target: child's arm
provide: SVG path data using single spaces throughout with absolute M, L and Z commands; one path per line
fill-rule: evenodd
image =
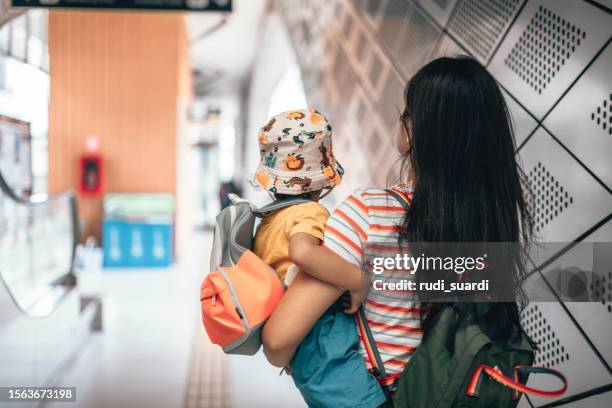
M 332 251 L 320 245 L 320 240 L 312 235 L 305 233 L 297 233 L 291 236 L 289 246 L 289 257 L 301 270 L 318 279 L 329 284 L 343 288 L 352 292 L 358 292 L 362 291 L 365 279 L 363 271 L 356 265 L 347 261 Z
M 327 308 L 332 305 L 341 294 L 341 289 L 327 284 L 308 275 L 300 273 L 297 276 L 264 326 L 262 336 L 265 355 L 271 364 L 280 367 L 286 367 L 292 359 L 298 346 Z

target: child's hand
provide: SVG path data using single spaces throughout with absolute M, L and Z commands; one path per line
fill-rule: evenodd
M 362 276 L 361 278 L 362 282 L 360 290 L 352 290 L 346 292 L 343 299 L 343 303 L 345 308 L 344 312 L 348 314 L 352 314 L 356 313 L 361 305 L 365 300 L 367 296 L 369 288 L 369 279 L 367 275 L 362 271 Z
M 344 293 L 346 294 L 343 300 L 343 304 L 345 308 L 344 313 L 351 314 L 356 313 L 361 305 L 365 299 L 362 295 L 361 291 L 352 291 Z

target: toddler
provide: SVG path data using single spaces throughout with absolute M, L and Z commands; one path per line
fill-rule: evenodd
M 261 160 L 251 183 L 268 191 L 276 201 L 298 197 L 305 198 L 311 202 L 289 206 L 264 216 L 256 232 L 253 251 L 265 262 L 275 269 L 281 279 L 285 278 L 288 270 L 292 263 L 289 254 L 290 241 L 299 234 L 306 234 L 318 240 L 317 246 L 323 239 L 323 230 L 329 214 L 326 208 L 317 201 L 340 182 L 344 171 L 332 154 L 332 128 L 324 117 L 318 111 L 310 109 L 285 112 L 275 116 L 260 130 L 259 139 Z M 290 283 L 290 276 L 286 283 Z
M 254 251 L 260 258 L 274 268 L 288 286 L 299 269 L 294 265 L 313 265 L 310 269 L 301 271 L 332 285 L 349 289 L 352 293 L 361 291 L 363 286 L 363 273 L 348 263 L 338 264 L 338 257 L 317 250 L 322 241 L 325 225 L 330 213 L 317 201 L 342 181 L 343 170 L 332 154 L 332 128 L 320 112 L 311 109 L 285 112 L 275 116 L 260 130 L 259 139 L 261 161 L 252 180 L 253 184 L 268 191 L 275 201 L 300 197 L 311 201 L 283 208 L 264 216 L 255 236 Z M 300 344 L 291 363 L 291 373 L 294 381 L 309 407 L 376 407 L 384 402 L 385 397 L 375 378 L 368 373 L 364 362 L 358 350 L 358 339 L 353 316 L 343 313 L 341 304 L 335 304 L 323 315 Z M 314 253 L 317 258 L 316 262 L 304 262 L 304 258 L 312 257 Z

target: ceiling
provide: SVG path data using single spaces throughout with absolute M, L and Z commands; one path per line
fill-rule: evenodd
M 190 57 L 193 67 L 196 71 L 196 93 L 219 97 L 227 93 L 234 93 L 240 89 L 251 70 L 257 45 L 258 33 L 261 19 L 265 12 L 268 0 L 233 0 L 233 10 L 230 14 L 212 13 L 190 13 L 187 20 L 190 43 Z
M 193 67 L 196 71 L 196 93 L 201 94 L 203 90 L 207 96 L 220 96 L 238 91 L 251 70 L 257 45 L 260 22 L 266 10 L 268 0 L 233 0 L 233 11 L 229 13 L 189 13 L 187 19 L 190 48 L 190 57 Z M 0 0 L 0 26 L 25 10 L 22 9 L 9 9 L 11 0 Z

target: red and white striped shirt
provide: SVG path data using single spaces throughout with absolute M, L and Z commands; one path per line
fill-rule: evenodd
M 398 234 L 405 210 L 399 202 L 384 189 L 365 188 L 357 190 L 336 209 L 328 220 L 324 236 L 324 245 L 345 259 L 363 268 L 369 248 L 385 247 L 386 243 L 390 249 L 398 242 Z M 370 328 L 388 375 L 400 373 L 421 341 L 422 331 L 418 304 L 413 299 L 373 290 L 370 291 L 363 305 Z M 410 202 L 413 190 L 411 186 L 400 185 L 392 188 Z M 398 279 L 396 271 L 386 271 L 376 277 L 389 280 Z M 372 368 L 361 338 L 360 351 L 366 361 L 368 369 Z

